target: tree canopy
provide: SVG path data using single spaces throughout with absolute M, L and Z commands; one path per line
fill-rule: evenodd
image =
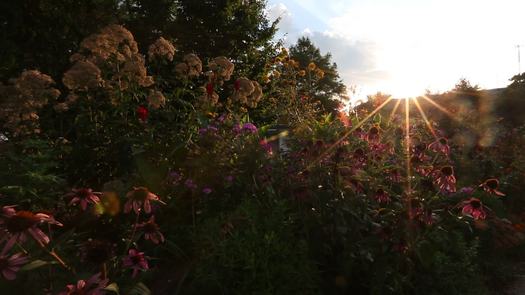
M 340 106 L 342 99 L 346 99 L 346 88 L 341 79 L 338 72 L 336 63 L 332 62 L 332 57 L 330 53 L 322 55 L 320 51 L 308 37 L 300 37 L 295 45 L 290 47 L 290 57 L 299 62 L 301 68 L 305 68 L 309 69 L 305 74 L 298 82 L 298 90 L 311 99 L 319 102 L 325 111 L 335 113 Z

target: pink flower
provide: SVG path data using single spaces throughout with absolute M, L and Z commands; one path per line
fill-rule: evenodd
M 108 279 L 101 280 L 101 274 L 99 273 L 93 276 L 86 281 L 80 280 L 75 284 L 70 284 L 66 286 L 66 290 L 58 294 L 61 295 L 75 295 L 79 294 L 88 295 L 100 295 L 105 294 L 104 288 L 106 287 L 109 281 Z
M 132 276 L 134 279 L 140 270 L 144 271 L 149 269 L 149 266 L 147 261 L 144 255 L 144 252 L 140 252 L 135 249 L 129 249 L 128 254 L 128 256 L 124 257 L 123 260 L 123 266 L 127 268 L 131 268 L 133 271 Z
M 413 155 L 410 159 L 410 163 L 415 171 L 421 175 L 424 176 L 428 176 L 431 172 L 433 168 L 429 165 L 424 165 L 423 161 L 420 157 Z
M 451 193 L 456 192 L 456 179 L 454 175 L 454 172 L 453 167 L 449 166 L 444 166 L 439 170 L 437 170 L 433 172 L 434 182 L 439 188 L 441 192 L 446 193 Z
M 401 176 L 398 169 L 394 168 L 395 169 L 390 169 L 387 171 L 388 175 L 387 174 L 387 179 L 393 182 L 398 183 L 402 181 Z
M 202 192 L 205 194 L 210 194 L 212 191 L 212 189 L 208 187 L 204 187 L 206 188 L 203 188 Z
M 387 192 L 386 193 L 383 189 L 379 188 L 376 192 L 374 196 L 374 198 L 377 202 L 382 203 L 389 203 L 391 199 Z
M 498 196 L 505 196 L 505 194 L 498 190 L 499 186 L 499 182 L 497 179 L 491 178 L 492 179 L 488 179 L 483 183 L 479 186 L 479 187 L 483 188 L 486 192 L 497 195 Z
M 374 126 L 370 128 L 366 136 L 366 140 L 370 142 L 377 142 L 379 139 L 379 135 L 380 131 L 378 127 L 376 126 Z
M 479 199 L 475 198 L 470 199 L 462 202 L 463 207 L 462 210 L 462 214 L 466 216 L 469 216 L 476 220 L 481 219 L 483 219 L 482 220 L 486 218 L 486 213 L 484 209 L 484 207 L 482 203 Z
M 22 253 L 18 253 L 8 257 L 4 256 L 0 256 L 0 272 L 6 280 L 12 280 L 16 279 L 16 272 L 20 269 L 22 265 L 26 264 L 30 259 Z
M 157 195 L 152 193 L 145 187 L 134 187 L 132 191 L 128 192 L 127 195 L 128 200 L 124 207 L 124 212 L 129 213 L 133 209 L 138 215 L 143 205 L 144 212 L 148 214 L 151 213 L 151 201 L 155 201 L 164 204 Z
M 450 148 L 448 144 L 448 140 L 446 138 L 442 137 L 437 140 L 429 144 L 428 149 L 434 152 L 440 152 L 446 155 L 447 157 L 450 153 Z
M 14 206 L 4 206 L 2 209 L 2 215 L 0 218 L 0 232 L 3 232 L 0 239 L 0 243 L 7 241 L 0 255 L 7 253 L 17 242 L 22 243 L 26 241 L 28 236 L 32 237 L 37 242 L 41 245 L 49 244 L 50 240 L 49 237 L 41 230 L 36 226 L 44 222 L 61 226 L 63 226 L 51 216 L 43 213 L 35 213 L 28 211 L 15 211 Z
M 89 188 L 83 188 L 79 189 L 74 189 L 69 193 L 65 196 L 72 197 L 71 202 L 70 200 L 69 205 L 75 205 L 79 203 L 82 210 L 86 210 L 89 203 L 96 204 L 100 202 L 100 199 L 98 195 L 102 194 L 100 193 L 91 191 L 93 190 Z
M 262 139 L 259 143 L 262 148 L 266 151 L 266 153 L 270 155 L 273 154 L 273 150 L 271 145 L 266 139 Z
M 353 156 L 353 161 L 354 159 L 353 165 L 352 165 L 355 170 L 361 169 L 365 167 L 367 162 L 368 158 L 363 149 L 359 148 L 358 148 L 354 151 Z
M 420 214 L 419 215 L 419 220 L 425 224 L 427 225 L 431 225 L 435 222 L 436 218 L 435 214 L 434 214 L 432 209 L 428 208 L 424 209 L 422 209 Z
M 158 244 L 163 242 L 166 240 L 165 239 L 162 233 L 160 232 L 159 227 L 155 222 L 155 217 L 151 216 L 149 220 L 146 222 L 137 225 L 137 230 L 138 229 L 142 230 L 144 234 L 144 238 L 147 240 L 151 240 L 154 244 Z

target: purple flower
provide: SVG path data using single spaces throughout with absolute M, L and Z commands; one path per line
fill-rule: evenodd
M 249 123 L 244 123 L 244 125 L 242 127 L 242 131 L 245 132 L 253 133 L 257 133 L 257 128 L 254 124 L 247 122 Z
M 144 252 L 139 252 L 138 250 L 134 249 L 129 249 L 128 254 L 128 256 L 124 257 L 123 260 L 123 266 L 127 268 L 131 268 L 133 271 L 132 276 L 134 279 L 140 270 L 144 271 L 149 269 L 149 266 L 144 254 Z
M 212 191 L 212 189 L 208 187 L 206 187 L 201 191 L 205 194 L 210 194 Z
M 3 277 L 7 280 L 12 280 L 16 279 L 16 272 L 20 269 L 22 265 L 26 264 L 29 260 L 27 256 L 25 256 L 21 253 L 17 253 L 9 257 L 4 256 L 0 256 L 0 272 Z
M 225 177 L 225 180 L 230 183 L 232 183 L 234 179 L 235 178 L 231 175 L 229 175 Z
M 226 120 L 227 115 L 225 114 L 223 114 L 217 118 L 217 122 L 222 123 Z
M 172 185 L 176 185 L 180 182 L 182 178 L 181 174 L 175 171 L 173 171 L 169 173 L 168 178 L 168 183 Z
M 188 189 L 193 190 L 197 188 L 197 186 L 193 180 L 188 178 L 185 182 L 185 185 Z

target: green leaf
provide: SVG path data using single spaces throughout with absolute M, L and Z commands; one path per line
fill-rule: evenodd
M 105 287 L 104 290 L 113 292 L 117 294 L 119 294 L 119 288 L 117 284 L 118 283 L 111 283 L 111 284 Z
M 380 124 L 382 120 L 382 116 L 378 113 L 376 114 L 375 115 L 373 119 L 374 123 Z
M 55 261 L 47 261 L 39 260 L 35 260 L 23 266 L 20 270 L 21 271 L 27 271 L 35 269 L 46 265 L 57 264 L 57 262 Z
M 128 294 L 131 295 L 151 295 L 151 292 L 148 287 L 141 282 L 140 282 L 134 286 L 133 287 L 129 292 Z

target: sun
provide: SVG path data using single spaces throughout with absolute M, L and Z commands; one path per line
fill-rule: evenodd
M 397 81 L 399 82 L 393 82 L 389 87 L 385 87 L 387 88 L 387 93 L 391 94 L 394 99 L 414 98 L 417 97 L 421 96 L 425 94 L 425 89 L 421 87 L 419 87 L 413 83 L 409 82 L 405 82 Z

